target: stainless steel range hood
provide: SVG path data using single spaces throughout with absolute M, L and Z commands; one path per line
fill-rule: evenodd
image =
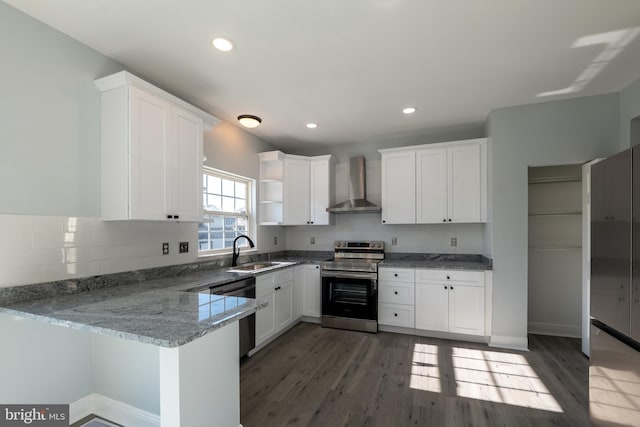
M 367 200 L 366 199 L 366 175 L 365 160 L 364 156 L 350 157 L 349 183 L 350 199 L 326 209 L 327 212 L 334 213 L 364 213 L 381 212 L 381 208 Z

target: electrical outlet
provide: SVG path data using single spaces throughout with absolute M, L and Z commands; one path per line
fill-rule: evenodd
M 189 251 L 189 243 L 187 242 L 180 242 L 179 245 L 179 253 L 188 253 Z
M 310 239 L 310 244 L 315 244 L 315 236 L 311 236 Z
M 276 245 L 278 244 L 278 241 L 277 236 L 274 236 L 273 239 L 273 244 Z
M 456 237 L 452 237 L 450 240 L 450 243 L 452 247 L 456 247 L 457 245 L 457 239 Z
M 395 246 L 396 244 L 397 246 L 397 237 L 393 237 L 391 240 L 391 244 Z
M 167 242 L 162 244 L 162 254 L 164 255 L 168 255 L 169 253 L 169 243 Z

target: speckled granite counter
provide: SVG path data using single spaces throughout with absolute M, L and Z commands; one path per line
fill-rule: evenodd
M 198 293 L 193 291 L 232 282 L 240 278 L 248 277 L 252 273 L 228 273 L 229 267 L 191 272 L 180 276 L 145 281 L 129 285 L 113 286 L 72 294 L 29 300 L 1 306 L 0 311 L 8 314 L 37 320 L 52 324 L 151 344 L 163 347 L 176 347 L 192 341 L 229 323 L 247 316 L 261 308 L 254 299 L 211 295 L 207 292 Z M 279 268 L 286 268 L 306 260 L 288 261 L 292 264 L 273 268 L 260 274 L 264 274 Z
M 483 271 L 492 269 L 492 263 L 490 259 L 479 255 L 449 254 L 422 254 L 401 253 L 397 254 L 388 254 L 384 261 L 379 264 L 380 267 L 414 268 L 433 269 L 464 270 L 470 270 Z

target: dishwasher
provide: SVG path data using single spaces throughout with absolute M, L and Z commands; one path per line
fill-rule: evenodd
M 255 277 L 252 276 L 219 286 L 211 287 L 209 293 L 222 296 L 232 296 L 256 299 L 256 292 Z M 254 313 L 239 320 L 239 356 L 242 357 L 244 356 L 255 347 L 255 321 L 256 315 Z

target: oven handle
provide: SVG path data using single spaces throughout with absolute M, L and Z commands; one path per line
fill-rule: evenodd
M 324 270 L 321 275 L 323 277 L 344 278 L 365 279 L 372 280 L 377 283 L 377 274 L 373 273 L 360 273 L 354 272 L 334 271 L 330 271 Z

